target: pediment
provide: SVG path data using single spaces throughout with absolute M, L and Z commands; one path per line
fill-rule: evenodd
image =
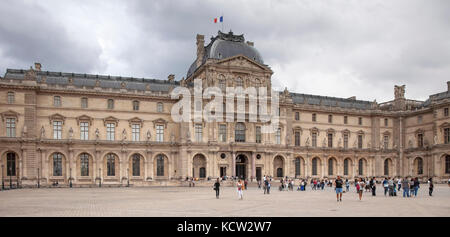
M 62 124 L 64 124 L 66 118 L 62 115 L 58 113 L 54 113 L 56 114 L 53 114 L 49 116 L 49 121 L 51 125 L 53 121 L 62 121 Z
M 133 124 L 139 124 L 142 128 L 143 120 L 137 117 L 133 117 L 135 118 L 132 118 L 128 120 L 130 128 L 132 125 Z
M 10 110 L 6 111 L 1 113 L 0 112 L 1 116 L 3 122 L 5 118 L 16 118 L 17 122 L 18 120 L 18 118 L 20 114 L 12 110 Z
M 164 127 L 167 128 L 168 121 L 163 119 L 164 118 L 159 118 L 157 119 L 152 121 L 155 129 L 157 124 L 166 126 Z
M 89 125 L 92 125 L 93 118 L 89 116 L 86 115 L 82 115 L 76 118 L 78 124 L 79 126 L 80 122 L 89 122 Z
M 116 127 L 117 126 L 119 119 L 116 118 L 112 116 L 109 116 L 103 119 L 105 127 L 107 123 L 115 123 Z
M 254 60 L 247 57 L 243 55 L 238 55 L 231 57 L 220 60 L 215 64 L 226 66 L 238 67 L 247 68 L 254 70 L 261 70 L 269 72 L 272 72 L 272 70 L 266 66 L 259 63 Z

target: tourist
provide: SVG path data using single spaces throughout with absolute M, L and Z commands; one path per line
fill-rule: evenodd
M 335 187 L 337 198 L 338 203 L 340 200 L 342 203 L 342 195 L 343 189 L 342 191 L 343 182 L 340 177 L 341 176 L 337 176 L 337 179 L 335 181 Z
M 414 183 L 414 196 L 417 197 L 417 194 L 420 187 L 420 183 L 418 178 L 417 176 L 414 180 L 413 185 Z
M 376 196 L 376 180 L 374 176 L 371 180 L 371 184 L 372 196 Z
M 434 185 L 431 177 L 428 182 L 429 184 L 429 196 L 432 196 L 433 188 L 434 190 Z
M 400 190 L 402 186 L 402 180 L 400 176 L 397 183 L 398 185 L 398 189 L 400 192 Z
M 248 180 L 249 179 L 245 179 L 244 184 L 245 190 L 247 190 Z
M 218 177 L 214 185 L 214 189 L 216 192 L 216 197 L 218 200 L 219 196 L 219 192 L 220 182 Z
M 409 179 L 408 181 L 407 177 L 405 177 L 402 182 L 401 184 L 403 189 L 403 197 L 410 197 L 409 194 Z
M 394 196 L 394 183 L 393 181 L 389 176 L 388 180 L 388 184 L 389 196 Z
M 321 186 L 321 190 L 324 190 L 324 186 L 325 186 L 324 180 L 322 180 L 320 184 Z
M 267 182 L 267 194 L 270 194 L 271 183 L 268 181 Z
M 410 197 L 413 197 L 414 195 L 414 189 L 415 191 L 414 186 L 414 178 L 411 178 L 410 183 L 410 190 L 409 188 L 410 192 Z
M 291 191 L 295 190 L 294 189 L 294 187 L 295 183 L 293 179 L 291 181 Z
M 384 194 L 386 197 L 388 190 L 388 181 L 386 177 L 385 178 L 382 183 L 384 188 Z
M 360 177 L 358 182 L 356 182 L 356 189 L 358 193 L 359 197 L 360 202 L 361 201 L 364 188 L 365 184 L 365 183 Z
M 244 186 L 240 178 L 237 183 L 238 196 L 241 201 L 243 198 L 243 190 Z
M 345 182 L 346 188 L 346 192 L 350 192 L 349 191 L 350 184 L 347 178 Z
M 370 180 L 367 178 L 366 177 L 365 184 L 365 188 L 366 192 L 370 192 L 371 190 Z

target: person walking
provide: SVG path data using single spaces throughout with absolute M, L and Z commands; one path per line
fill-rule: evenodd
M 243 191 L 244 185 L 241 180 L 240 178 L 237 183 L 237 186 L 238 196 L 241 201 L 243 198 Z
M 376 196 L 376 180 L 374 176 L 371 181 L 371 184 L 372 196 Z
M 249 179 L 245 179 L 244 184 L 244 189 L 247 190 L 248 180 Z
M 394 182 L 389 176 L 388 180 L 388 184 L 389 196 L 394 196 Z
M 219 199 L 219 194 L 220 182 L 218 177 L 214 185 L 214 189 L 216 192 L 216 198 Z
M 267 182 L 267 194 L 270 194 L 271 183 L 268 181 Z
M 337 176 L 337 179 L 335 181 L 335 191 L 336 189 L 337 202 L 342 202 L 343 183 L 342 178 L 341 180 L 340 176 Z
M 413 197 L 414 193 L 414 178 L 411 178 L 410 183 L 410 197 Z
M 431 177 L 428 182 L 429 182 L 429 196 L 432 196 L 433 191 L 434 187 L 434 185 Z
M 400 176 L 397 183 L 398 187 L 398 191 L 400 191 L 402 186 L 402 180 Z
M 360 202 L 362 199 L 362 195 L 364 190 L 365 182 L 363 181 L 362 180 L 360 177 L 358 182 L 356 182 L 356 187 L 359 197 Z
M 346 188 L 346 192 L 350 192 L 349 191 L 350 184 L 347 178 L 345 182 Z
M 409 181 L 406 176 L 402 181 L 401 185 L 403 189 L 403 197 L 407 197 L 405 196 L 409 197 Z
M 264 190 L 264 194 L 266 194 L 268 191 L 268 183 L 269 183 L 268 179 L 264 179 L 264 187 L 263 185 Z

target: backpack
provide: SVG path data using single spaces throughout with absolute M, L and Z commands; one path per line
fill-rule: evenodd
M 359 191 L 360 190 L 360 186 L 358 182 L 356 186 L 357 191 Z

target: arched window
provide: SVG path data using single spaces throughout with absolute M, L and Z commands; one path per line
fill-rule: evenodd
M 245 142 L 245 127 L 244 123 L 237 123 L 235 127 L 235 142 Z
M 60 153 L 54 153 L 53 156 L 53 176 L 62 176 L 62 154 Z
M 110 153 L 107 156 L 107 176 L 115 176 L 115 162 L 116 156 L 114 154 Z
M 114 100 L 112 99 L 108 99 L 107 104 L 107 108 L 110 109 L 114 109 Z
M 16 174 L 16 154 L 12 152 L 11 153 L 7 153 L 7 172 L 7 176 L 15 176 Z
M 334 162 L 333 164 L 333 159 L 329 159 L 328 162 L 328 175 L 333 175 L 333 170 L 334 166 L 333 168 Z
M 301 169 L 300 171 L 301 167 L 301 163 L 300 158 L 296 158 L 295 161 L 295 176 L 300 176 L 301 174 Z
M 157 158 L 157 176 L 164 176 L 164 159 L 163 155 L 159 155 Z
M 281 168 L 277 168 L 277 177 L 283 177 L 283 169 Z
M 364 175 L 364 160 L 362 159 L 361 158 L 358 162 L 358 173 L 360 176 Z
M 446 174 L 450 173 L 450 155 L 446 155 L 445 162 L 445 172 Z
M 80 166 L 81 176 L 89 176 L 89 155 L 86 153 L 82 153 L 80 156 Z
M 238 77 L 236 80 L 236 87 L 244 87 L 242 78 Z
M 318 158 L 314 158 L 312 161 L 312 175 L 318 175 L 317 169 L 318 167 Z
M 389 174 L 389 159 L 386 159 L 384 162 L 384 175 L 388 176 Z
M 346 159 L 344 161 L 344 175 L 349 175 L 349 161 L 350 160 Z
M 199 170 L 199 178 L 205 178 L 206 176 L 206 171 L 205 167 L 201 167 Z
M 134 154 L 132 158 L 132 175 L 135 176 L 140 176 L 140 155 L 138 154 Z
M 423 173 L 423 162 L 422 158 L 417 158 L 417 173 L 418 175 L 422 175 Z

